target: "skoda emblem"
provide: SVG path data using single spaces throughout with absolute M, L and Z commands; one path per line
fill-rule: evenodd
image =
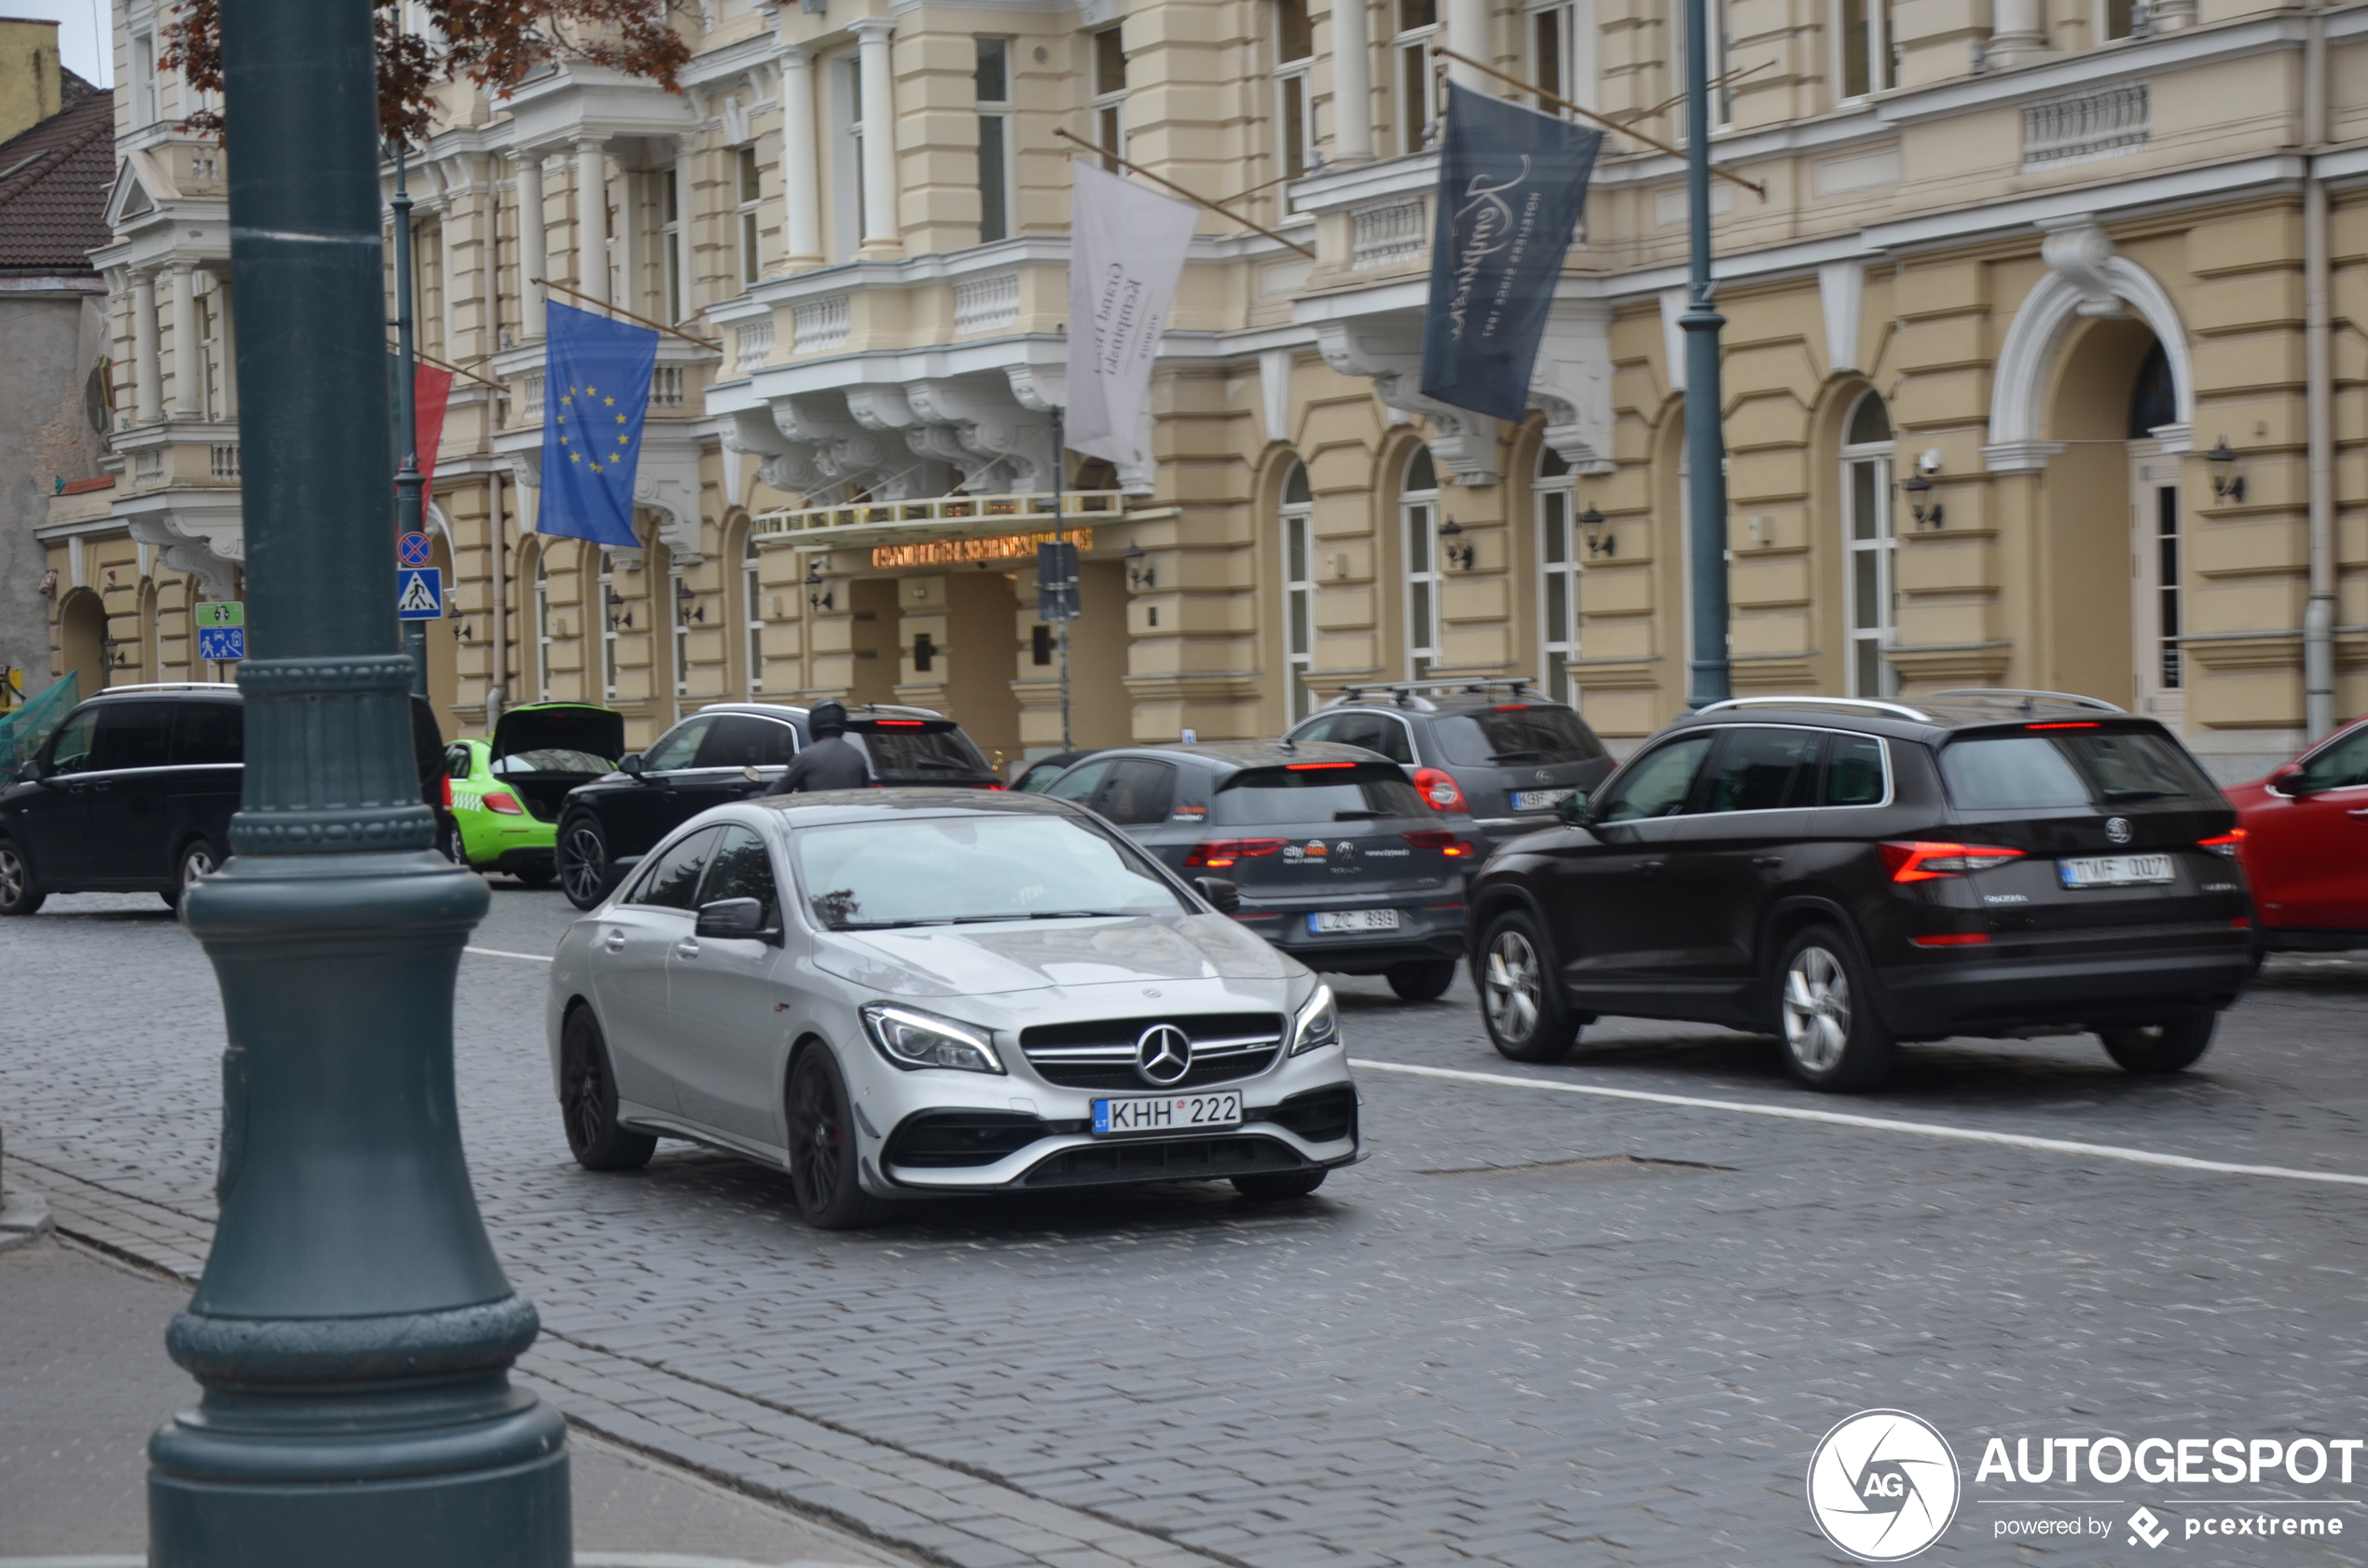
M 1535 781 L 1540 784 L 1547 784 L 1551 782 L 1551 776 L 1549 771 L 1546 769 L 1538 769 L 1535 775 Z
M 2126 818 L 2114 817 L 2108 819 L 2105 825 L 2105 834 L 2111 842 L 2117 845 L 2128 844 L 2133 836 L 2132 826 Z
M 1189 1038 L 1180 1028 L 1169 1024 L 1160 1024 L 1149 1028 L 1138 1038 L 1135 1070 L 1147 1082 L 1160 1088 L 1174 1085 L 1185 1077 L 1191 1066 L 1191 1047 Z

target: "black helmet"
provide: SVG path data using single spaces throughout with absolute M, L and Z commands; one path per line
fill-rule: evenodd
M 826 699 L 814 705 L 809 710 L 808 725 L 811 735 L 817 738 L 844 734 L 847 727 L 847 714 L 842 704 L 835 700 Z

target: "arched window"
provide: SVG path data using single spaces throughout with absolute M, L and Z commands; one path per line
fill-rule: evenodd
M 1315 585 L 1312 530 L 1312 492 L 1303 464 L 1294 458 L 1284 479 L 1279 514 L 1282 538 L 1286 674 L 1289 722 L 1295 723 L 1311 714 L 1315 706 L 1309 681 L 1313 659 L 1313 602 Z
M 1574 523 L 1573 476 L 1567 462 L 1549 447 L 1542 450 L 1534 490 L 1538 530 L 1540 672 L 1546 691 L 1555 701 L 1571 702 L 1574 698 L 1568 666 L 1577 657 L 1579 642 L 1578 590 L 1579 555 Z
M 761 597 L 762 588 L 759 549 L 752 526 L 744 533 L 739 570 L 744 624 L 746 694 L 753 701 L 764 689 L 763 614 Z
M 1408 462 L 1400 493 L 1401 535 L 1405 555 L 1407 660 L 1411 680 L 1426 680 L 1439 660 L 1440 573 L 1438 559 L 1439 488 L 1432 458 L 1426 447 L 1418 447 Z
M 1895 644 L 1897 603 L 1895 578 L 1896 543 L 1891 500 L 1892 431 L 1881 396 L 1871 390 L 1862 395 L 1848 416 L 1840 453 L 1848 621 L 1847 695 L 1872 698 L 1897 695 L 1897 674 L 1882 657 L 1882 651 Z
M 535 555 L 533 593 L 534 680 L 538 702 L 551 699 L 552 633 L 551 629 L 550 598 L 546 552 L 539 548 Z

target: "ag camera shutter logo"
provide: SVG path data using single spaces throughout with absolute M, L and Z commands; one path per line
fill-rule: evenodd
M 1811 1457 L 1806 1492 L 1813 1518 L 1829 1541 L 1851 1556 L 1869 1562 L 1894 1562 L 1914 1557 L 1937 1540 L 1952 1521 L 1962 1497 L 1960 1473 L 1952 1451 L 1939 1431 L 1920 1418 L 1901 1410 L 1874 1410 L 1846 1418 L 1824 1436 Z

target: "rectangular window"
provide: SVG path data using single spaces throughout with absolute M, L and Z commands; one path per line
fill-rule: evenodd
M 761 266 L 759 203 L 761 188 L 760 170 L 755 147 L 749 146 L 737 149 L 737 189 L 742 283 L 750 286 L 758 281 Z
M 1437 502 L 1435 494 L 1423 500 L 1408 500 L 1402 504 L 1407 575 L 1408 633 L 1408 666 L 1411 680 L 1428 679 L 1439 660 L 1440 573 L 1436 554 Z
M 1312 86 L 1308 76 L 1313 63 L 1312 26 L 1305 0 L 1275 0 L 1275 74 L 1277 89 L 1276 124 L 1281 173 L 1287 178 L 1298 178 L 1307 172 L 1315 143 Z
M 1567 98 L 1564 66 L 1563 13 L 1559 7 L 1550 7 L 1533 14 L 1533 83 L 1544 91 Z
M 1593 0 L 1549 0 L 1545 4 L 1533 6 L 1529 18 L 1531 80 L 1535 86 L 1564 100 L 1591 108 L 1596 107 Z M 1541 104 L 1549 112 L 1558 112 L 1549 104 Z
M 1849 695 L 1881 698 L 1897 694 L 1897 676 L 1881 655 L 1895 637 L 1897 595 L 1893 580 L 1896 547 L 1890 504 L 1890 457 L 1879 452 L 1845 456 L 1843 475 L 1847 531 L 1849 631 Z
M 1122 45 L 1122 28 L 1113 26 L 1093 34 L 1093 103 L 1096 143 L 1106 155 L 1124 156 L 1124 130 L 1123 106 L 1126 94 L 1126 60 Z M 1119 168 L 1114 157 L 1105 156 L 1105 169 L 1115 173 Z
M 2159 686 L 2164 692 L 2180 690 L 2183 684 L 2182 660 L 2182 575 L 2179 492 L 2175 487 L 2162 487 L 2155 491 L 2155 524 L 2157 620 Z
M 757 546 L 752 537 L 745 543 L 741 571 L 745 633 L 746 687 L 748 696 L 753 701 L 764 689 L 764 670 L 762 592 L 760 558 Z
M 533 584 L 533 621 L 535 643 L 534 670 L 538 701 L 549 701 L 551 697 L 552 635 L 547 562 L 538 551 Z
M 1576 703 L 1569 667 L 1577 656 L 1579 642 L 1578 586 L 1579 553 L 1574 524 L 1572 482 L 1566 471 L 1561 475 L 1539 479 L 1536 490 L 1539 536 L 1540 586 L 1540 658 L 1542 678 L 1549 695 L 1559 702 Z
M 976 38 L 975 83 L 978 110 L 978 186 L 981 210 L 980 239 L 982 243 L 1008 239 L 1012 229 L 1010 39 L 996 37 Z
M 140 129 L 155 123 L 159 117 L 155 41 L 152 33 L 134 33 L 131 41 L 131 82 L 133 129 Z
M 2134 0 L 2102 0 L 2103 36 L 2108 39 L 2122 39 L 2136 35 L 2137 9 Z
M 1838 0 L 1840 99 L 1850 101 L 1897 86 L 1892 46 L 1889 0 Z
M 619 628 L 631 611 L 625 604 L 611 602 L 614 596 L 614 562 L 612 553 L 603 550 L 600 557 L 596 612 L 599 613 L 601 627 L 602 686 L 604 700 L 613 700 L 617 693 L 618 653 L 617 646 Z
M 684 578 L 682 569 L 677 566 L 670 571 L 668 586 L 668 614 L 672 624 L 673 689 L 678 696 L 687 695 L 690 630 L 683 599 Z
M 685 317 L 681 256 L 682 222 L 679 171 L 668 170 L 659 174 L 663 287 L 666 320 L 670 323 L 681 321 Z
M 1315 707 L 1310 683 L 1313 657 L 1314 576 L 1311 502 L 1286 503 L 1281 512 L 1285 560 L 1284 564 L 1285 629 L 1288 721 L 1294 724 L 1309 716 Z
M 1393 43 L 1398 56 L 1398 94 L 1397 110 L 1399 150 L 1404 153 L 1416 153 L 1427 146 L 1437 115 L 1436 82 L 1428 46 L 1438 33 L 1437 0 L 1396 0 L 1397 25 Z

